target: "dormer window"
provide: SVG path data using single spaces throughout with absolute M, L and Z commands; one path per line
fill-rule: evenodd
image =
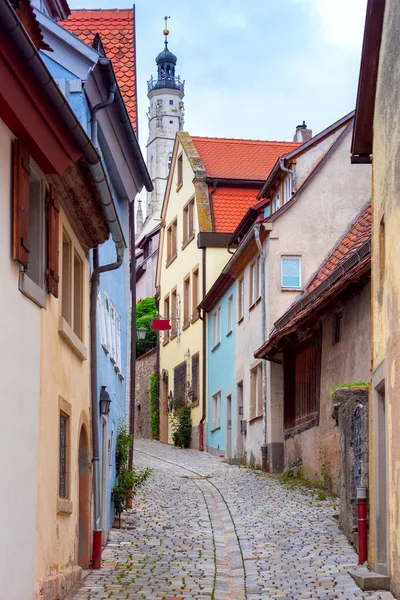
M 292 179 L 290 174 L 288 174 L 284 181 L 284 185 L 283 186 L 284 190 L 284 194 L 283 203 L 285 204 L 291 199 L 292 195 Z
M 279 190 L 275 195 L 272 201 L 272 212 L 276 212 L 281 206 L 281 193 Z

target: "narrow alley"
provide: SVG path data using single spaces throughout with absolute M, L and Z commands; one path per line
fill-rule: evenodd
M 135 442 L 135 464 L 140 467 L 149 466 L 154 470 L 150 478 L 136 497 L 133 510 L 124 514 L 122 530 L 114 529 L 110 532 L 110 540 L 103 554 L 103 564 L 101 570 L 90 572 L 73 600 L 135 599 L 192 600 L 211 598 L 216 600 L 235 599 L 302 599 L 317 600 L 369 598 L 374 600 L 394 598 L 389 592 L 361 592 L 348 574 L 348 570 L 357 564 L 357 556 L 341 532 L 335 517 L 337 510 L 332 500 L 318 501 L 308 492 L 288 488 L 277 480 L 252 470 L 229 465 L 210 454 L 180 449 L 155 442 L 139 440 Z

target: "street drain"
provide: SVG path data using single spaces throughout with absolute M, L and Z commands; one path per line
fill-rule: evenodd
M 183 475 L 182 478 L 184 478 L 192 480 L 200 480 L 211 479 L 212 477 L 212 475 L 198 476 L 193 476 Z

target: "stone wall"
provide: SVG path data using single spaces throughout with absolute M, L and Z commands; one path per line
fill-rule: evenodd
M 360 470 L 360 484 L 368 489 L 369 483 L 368 473 L 369 469 L 369 388 L 348 388 L 336 389 L 333 395 L 333 406 L 334 416 L 338 419 L 340 447 L 340 479 L 339 483 L 340 501 L 340 519 L 345 535 L 356 546 L 358 545 L 357 532 L 357 506 L 354 471 L 355 455 L 355 414 L 357 407 L 360 407 L 361 441 Z
M 136 370 L 135 423 L 135 438 L 144 439 L 151 439 L 150 410 L 150 377 L 156 371 L 157 361 L 157 350 L 153 349 L 140 357 L 136 360 Z

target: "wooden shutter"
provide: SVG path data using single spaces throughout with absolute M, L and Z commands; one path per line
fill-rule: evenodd
M 53 185 L 50 185 L 46 195 L 47 212 L 48 260 L 47 276 L 48 284 L 48 290 L 54 297 L 58 298 L 59 268 L 59 219 L 60 207 L 58 202 L 56 190 Z
M 16 139 L 13 144 L 13 258 L 19 262 L 26 268 L 28 267 L 29 253 L 29 179 L 30 171 L 28 151 L 22 143 Z

